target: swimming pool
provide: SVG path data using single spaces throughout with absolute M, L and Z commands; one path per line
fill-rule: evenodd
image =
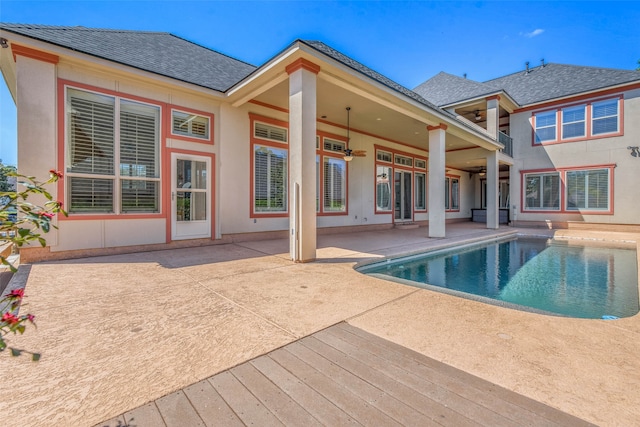
M 607 247 L 597 244 L 578 244 L 548 239 L 519 237 L 461 248 L 437 251 L 369 264 L 356 269 L 362 273 L 419 287 L 443 291 L 461 296 L 532 311 L 582 318 L 604 318 L 633 316 L 639 312 L 637 255 L 635 247 Z

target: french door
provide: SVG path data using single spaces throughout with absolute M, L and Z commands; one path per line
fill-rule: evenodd
M 413 220 L 412 197 L 413 192 L 412 189 L 412 173 L 407 171 L 397 170 L 394 173 L 394 222 L 409 222 Z

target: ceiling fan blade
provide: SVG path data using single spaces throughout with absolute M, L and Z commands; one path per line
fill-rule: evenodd
M 352 155 L 355 156 L 362 157 L 366 156 L 366 150 L 352 150 Z

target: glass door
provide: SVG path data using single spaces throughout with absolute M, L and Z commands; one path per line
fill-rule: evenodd
M 172 239 L 176 240 L 196 238 L 211 238 L 211 177 L 209 172 L 211 168 L 211 161 L 209 157 L 172 153 L 172 183 L 171 196 L 172 218 Z
M 394 173 L 394 218 L 395 222 L 409 222 L 413 220 L 412 197 L 412 173 L 407 171 L 397 170 Z

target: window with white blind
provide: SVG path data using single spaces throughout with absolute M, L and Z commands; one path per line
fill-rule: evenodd
M 66 108 L 66 136 L 67 140 L 66 161 L 68 211 L 72 213 L 159 213 L 159 127 L 160 107 L 135 102 L 121 98 L 68 88 Z
M 426 173 L 416 172 L 414 173 L 415 185 L 415 197 L 414 202 L 415 206 L 415 210 L 426 210 Z
M 342 159 L 325 156 L 323 160 L 323 208 L 324 212 L 346 212 L 346 162 Z
M 597 135 L 618 132 L 619 127 L 618 124 L 618 109 L 619 99 L 613 99 L 599 102 L 594 102 L 592 105 L 592 134 Z
M 254 145 L 254 212 L 259 213 L 287 213 L 287 150 L 266 146 Z
M 287 129 L 280 127 L 274 126 L 264 123 L 258 122 L 254 122 L 254 136 L 257 138 L 269 140 L 284 143 L 288 142 L 288 134 Z
M 582 105 L 562 109 L 562 138 L 565 139 L 581 137 L 584 137 L 586 133 L 585 118 L 585 112 L 586 106 Z
M 172 134 L 185 136 L 207 140 L 210 140 L 210 118 L 203 116 L 184 112 L 176 110 L 172 110 Z
M 534 117 L 535 119 L 535 143 L 538 144 L 547 141 L 552 141 L 556 140 L 556 110 L 550 112 L 546 112 L 536 113 Z
M 525 203 L 524 210 L 559 210 L 560 206 L 560 176 L 558 172 L 552 172 L 550 173 L 539 173 L 525 174 L 523 183 L 525 187 Z
M 566 172 L 566 190 L 567 210 L 598 210 L 609 211 L 609 169 L 594 169 L 592 170 L 572 170 Z

